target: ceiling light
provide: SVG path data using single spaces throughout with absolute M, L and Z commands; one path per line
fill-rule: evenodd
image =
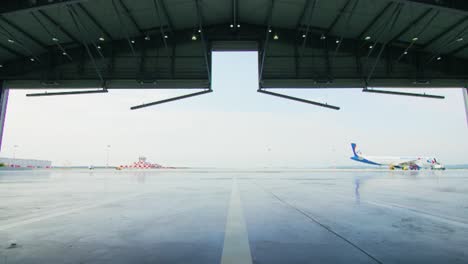
M 418 40 L 420 38 L 416 37 L 415 37 L 411 40 L 414 42 Z
M 8 39 L 8 42 L 11 43 L 15 43 L 15 41 L 11 39 Z
M 198 33 L 201 33 L 202 32 L 200 28 L 198 31 Z
M 100 41 L 105 41 L 104 37 L 100 37 L 99 40 Z
M 30 58 L 30 61 L 33 62 L 36 60 L 34 58 Z
M 235 26 L 232 24 L 230 24 L 230 28 L 233 28 Z
M 462 37 L 459 38 L 455 41 L 460 42 L 464 40 L 464 38 Z
M 271 33 L 273 31 L 270 29 L 268 29 L 268 32 Z
M 302 38 L 306 38 L 306 34 L 304 34 L 303 33 Z
M 406 51 L 402 54 L 407 55 L 408 53 L 408 51 Z
M 371 38 L 371 36 L 367 36 L 366 35 L 365 40 L 370 40 Z
M 3 66 L 4 65 L 0 64 L 0 68 L 3 68 Z
M 370 44 L 369 49 L 373 49 L 373 45 L 371 45 Z
M 323 33 L 320 38 L 321 40 L 325 40 L 326 38 L 326 37 Z
M 147 35 L 147 37 L 146 35 L 144 39 L 147 41 L 149 41 L 151 39 L 149 35 Z
M 240 24 L 237 24 L 237 28 L 240 28 Z
M 68 55 L 65 51 L 63 52 L 62 53 L 63 56 L 67 56 Z
M 339 44 L 340 42 L 340 40 L 336 40 L 336 44 Z
M 442 60 L 442 58 L 443 57 L 439 56 L 437 58 L 438 61 Z
M 197 39 L 197 36 L 195 35 L 193 35 L 191 39 L 194 41 L 198 40 Z
M 279 37 L 276 33 L 273 38 L 274 40 L 278 40 L 279 38 Z
M 131 40 L 131 43 L 134 44 L 135 44 L 135 40 Z
M 168 35 L 164 35 L 164 38 L 167 39 L 168 37 Z
M 99 45 L 97 47 L 97 49 L 101 50 L 99 49 L 103 48 Z
M 53 36 L 52 41 L 57 42 L 59 41 L 59 39 L 55 37 L 54 38 Z

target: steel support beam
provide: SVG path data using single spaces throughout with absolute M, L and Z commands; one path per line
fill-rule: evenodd
M 2 0 L 2 3 L 0 7 L 0 13 L 26 12 L 47 9 L 65 5 L 69 4 L 73 4 L 87 2 L 93 2 L 89 0 L 59 0 L 54 1 L 40 0 L 35 1 L 27 0 Z M 455 12 L 461 14 L 468 14 L 468 3 L 464 0 L 448 0 L 444 1 L 438 0 L 392 0 L 393 2 L 408 3 L 414 4 L 419 6 L 430 7 L 441 10 Z
M 145 34 L 144 33 L 140 26 L 138 24 L 136 20 L 131 13 L 129 9 L 122 0 L 118 0 L 120 4 L 124 10 L 124 11 L 126 15 L 140 34 L 141 35 Z
M 211 65 L 209 55 L 208 45 L 207 45 L 205 37 L 205 33 L 203 27 L 203 16 L 202 11 L 200 5 L 200 0 L 195 0 L 196 9 L 197 13 L 200 36 L 203 46 L 204 55 L 206 67 L 208 78 L 211 84 Z
M 43 23 L 41 19 L 37 16 L 35 12 L 31 12 L 30 14 L 32 15 L 38 24 L 42 26 L 42 28 L 46 31 L 49 36 L 49 40 L 50 38 L 55 44 L 62 54 L 64 56 L 65 56 L 71 61 L 73 60 L 70 55 L 66 52 L 65 48 L 60 44 L 60 41 L 54 41 L 54 39 L 58 39 L 57 38 L 56 34 L 55 34 L 49 30 L 49 27 Z M 49 55 L 52 55 L 52 47 L 49 46 L 48 49 Z
M 462 90 L 464 101 L 466 116 L 466 120 L 468 125 L 468 88 L 464 87 L 463 89 L 462 87 Z
M 333 21 L 325 33 L 325 35 L 327 35 L 332 32 L 334 28 L 337 24 L 347 9 L 350 4 L 353 0 L 347 0 L 346 2 Z
M 378 21 L 387 11 L 393 4 L 393 2 L 389 2 L 371 21 L 363 30 L 358 36 L 357 38 L 358 40 L 362 40 L 368 32 Z
M 423 93 L 413 93 L 405 92 L 391 91 L 385 90 L 371 89 L 365 88 L 361 91 L 371 93 L 385 94 L 394 95 L 406 96 L 415 97 L 420 97 L 438 99 L 445 99 L 445 96 L 435 95 Z
M 395 35 L 389 43 L 392 43 L 396 41 L 405 34 L 409 32 L 412 28 L 416 26 L 425 18 L 431 13 L 433 9 L 431 8 L 429 8 L 429 9 L 409 23 L 407 27 L 406 27 L 402 30 L 396 35 Z
M 51 17 L 43 10 L 39 10 L 38 12 L 44 17 L 52 24 L 71 40 L 77 43 L 79 43 L 81 42 L 68 31 L 63 27 L 62 28 L 61 24 L 56 21 Z
M 18 32 L 30 39 L 30 40 L 43 49 L 47 49 L 47 45 L 21 28 L 19 26 L 0 15 L 0 20 L 14 29 Z
M 404 5 L 398 3 L 397 7 L 391 17 L 391 18 L 388 30 L 386 25 L 383 30 L 388 31 L 390 34 L 393 30 L 395 25 L 398 20 L 400 15 L 401 15 L 402 6 Z M 370 81 L 377 66 L 383 53 L 389 42 L 388 41 L 381 44 L 380 50 L 374 63 L 366 79 L 367 84 Z M 377 43 L 378 42 L 374 43 L 377 44 Z
M 392 58 L 392 54 L 390 49 L 386 49 L 385 51 L 385 55 L 386 67 L 385 65 L 387 77 L 389 77 L 390 76 L 393 69 Z
M 466 50 L 464 49 L 468 48 L 468 44 L 465 44 L 455 49 L 448 53 L 446 53 L 446 55 L 451 56 L 453 56 L 460 52 Z M 460 31 L 460 32 L 457 36 L 457 38 L 461 37 L 463 41 L 463 36 L 465 33 L 466 29 L 468 29 L 468 26 L 467 26 L 463 29 L 465 30 Z M 458 40 L 454 40 L 457 41 L 458 43 Z M 454 44 L 453 41 L 452 44 Z
M 147 49 L 146 41 L 141 41 L 143 42 L 139 44 L 141 48 L 140 53 L 139 71 L 139 75 L 141 79 L 144 79 L 146 76 L 145 66 L 146 60 L 146 47 Z
M 366 84 L 363 78 L 356 77 L 351 79 L 343 78 L 336 78 L 331 81 L 326 83 L 313 79 L 304 78 L 298 79 L 293 78 L 275 79 L 265 79 L 262 85 L 262 89 L 341 89 L 358 88 L 362 89 L 367 87 L 387 89 L 406 88 L 416 88 L 420 89 L 431 88 L 460 88 L 466 85 L 466 79 L 461 78 L 459 79 L 443 79 L 417 80 L 413 76 L 408 78 L 384 78 L 380 77 L 371 79 L 371 82 Z
M 295 72 L 295 78 L 299 78 L 300 74 L 300 61 L 299 57 L 300 57 L 298 45 L 296 43 L 294 46 L 294 60 Z
M 451 12 L 459 14 L 468 15 L 468 2 L 465 0 L 442 0 L 444 1 L 438 0 L 393 0 L 391 1 L 408 4 L 413 4 L 416 6 L 421 7 L 432 8 L 447 12 Z
M 79 20 L 77 14 L 76 10 L 72 7 L 74 6 L 69 6 L 68 9 L 70 15 L 75 25 L 76 29 L 80 34 L 81 35 L 82 43 L 85 48 L 88 55 L 95 69 L 97 75 L 101 81 L 103 86 L 105 81 L 95 59 L 92 54 L 87 43 L 85 41 L 85 33 L 83 33 L 83 26 Z
M 298 29 L 300 28 L 305 17 L 307 13 L 307 10 L 309 10 L 310 6 L 316 0 L 306 0 L 305 2 L 304 9 L 303 7 L 302 12 L 296 24 L 296 28 Z
M 263 44 L 263 48 L 261 54 L 258 54 L 262 57 L 260 57 L 259 68 L 259 83 L 261 83 L 263 78 L 264 64 L 265 64 L 266 54 L 268 47 L 270 39 L 270 33 L 272 33 L 272 31 L 271 27 L 273 10 L 274 10 L 275 0 L 271 0 L 270 2 L 270 6 L 269 11 L 265 20 L 267 25 L 265 36 L 265 40 Z
M 322 103 L 304 99 L 302 98 L 295 97 L 274 92 L 267 91 L 264 89 L 260 89 L 256 90 L 260 93 L 261 93 L 282 98 L 299 102 L 310 104 L 322 107 L 336 110 L 340 110 L 340 107 L 332 105 L 330 105 L 326 103 Z
M 175 79 L 175 73 L 176 61 L 175 63 L 176 57 L 176 49 L 177 47 L 175 43 L 172 44 L 171 55 L 170 74 L 171 78 Z
M 5 82 L 4 81 L 0 81 L 0 149 L 1 151 L 3 140 L 3 135 L 4 131 L 5 123 L 7 108 L 9 89 L 5 86 Z
M 114 77 L 115 63 L 116 52 L 114 49 L 113 45 L 111 44 L 109 48 L 109 52 L 108 59 L 109 61 L 107 69 L 108 75 L 111 79 L 112 78 Z
M 156 13 L 156 15 L 158 19 L 159 29 L 161 34 L 161 38 L 163 41 L 164 45 L 167 50 L 168 46 L 166 38 L 168 37 L 164 30 L 164 26 L 162 16 L 162 14 L 160 14 L 165 12 L 161 12 L 160 9 L 162 9 L 158 0 L 153 0 L 154 5 Z M 172 31 L 172 29 L 169 30 Z
M 356 67 L 356 74 L 360 77 L 362 78 L 363 76 L 363 72 L 361 59 L 361 55 L 359 47 L 359 40 L 355 40 L 354 43 L 354 52 Z
M 26 73 L 36 73 L 42 69 L 42 65 L 31 64 L 26 56 L 21 59 L 13 59 L 10 61 L 4 61 L 0 62 L 4 66 L 0 72 L 0 79 L 15 80 L 22 77 Z M 210 38 L 225 38 L 228 40 L 235 40 L 237 36 L 233 36 L 228 24 L 222 24 L 204 27 L 203 31 L 210 32 Z M 259 37 L 265 37 L 265 31 L 268 32 L 263 26 L 244 24 L 242 27 L 242 33 L 253 41 L 261 41 Z M 297 30 L 274 28 L 275 32 L 279 33 L 280 39 L 275 41 L 275 43 L 291 44 L 291 49 L 298 40 Z M 433 68 L 447 74 L 445 78 L 460 78 L 467 75 L 465 70 L 460 66 L 466 63 L 464 59 L 456 58 L 453 72 L 448 72 L 448 69 Z M 175 31 L 174 37 L 170 37 L 171 43 L 178 45 L 178 44 L 192 42 L 192 41 L 186 37 L 193 33 L 193 29 Z M 125 48 L 126 42 L 123 38 L 122 40 L 115 40 L 106 44 L 103 50 L 103 55 L 109 59 L 112 57 L 108 47 L 113 46 L 116 52 Z M 67 52 L 74 58 L 78 58 L 78 62 L 80 57 L 89 61 L 89 58 L 83 58 L 83 54 L 86 56 L 85 46 L 67 47 Z M 323 49 L 323 41 L 319 41 L 320 35 L 316 32 L 311 32 L 309 37 L 318 40 L 308 44 L 315 49 Z M 356 48 L 352 45 L 343 45 L 339 51 L 346 55 L 353 56 Z M 390 46 L 386 47 L 392 49 L 392 54 L 401 54 L 405 49 L 396 45 Z M 419 53 L 424 58 L 431 55 L 430 53 L 418 50 L 413 51 Z M 163 42 L 154 33 L 150 38 L 159 43 Z M 345 77 L 346 78 L 352 78 L 355 76 L 340 76 L 339 72 L 334 72 L 335 78 Z M 74 76 L 68 75 L 65 79 L 72 79 L 85 77 L 78 75 Z M 350 43 L 358 40 L 347 38 L 343 38 L 343 42 Z M 195 54 L 198 58 L 203 58 L 204 54 L 200 51 Z M 138 60 L 139 53 L 135 55 L 129 55 Z M 363 53 L 367 48 L 361 48 L 359 52 Z M 193 78 L 198 78 L 202 79 L 201 75 Z M 332 35 L 328 39 L 335 38 Z M 274 78 L 271 75 L 266 78 Z M 182 79 L 183 76 L 176 76 Z M 137 68 L 134 72 L 139 72 Z M 121 76 L 114 76 L 113 77 L 118 78 Z M 384 76 L 375 76 L 381 78 Z M 412 76 L 403 76 L 409 78 Z M 124 79 L 128 77 L 120 77 Z M 349 67 L 356 67 L 352 65 Z M 83 49 L 85 53 L 82 53 Z M 84 64 L 89 66 L 90 64 Z
M 93 23 L 105 36 L 108 39 L 112 41 L 112 39 L 113 39 L 111 35 L 97 20 L 81 3 L 78 3 L 77 5 L 82 11 Z
M 454 50 L 447 54 L 447 55 L 451 56 L 456 55 L 456 54 L 465 50 L 468 48 L 468 44 L 464 44 L 464 45 Z
M 298 33 L 302 33 L 302 38 L 303 38 L 300 51 L 301 52 L 297 51 L 296 60 L 296 73 L 300 72 L 299 65 L 301 64 L 309 38 L 309 34 L 311 27 L 311 22 L 316 5 L 318 0 L 309 0 L 311 1 L 307 1 L 307 3 L 299 21 L 298 22 L 297 28 L 299 31 L 299 26 L 302 21 L 303 17 L 305 18 L 307 10 L 308 12 L 308 18 L 306 23 L 306 27 L 304 32 L 300 32 Z M 312 69 L 312 74 L 317 75 L 315 71 L 313 70 Z M 298 49 L 297 44 L 295 44 L 296 50 Z
M 425 49 L 427 48 L 427 47 L 441 39 L 448 34 L 452 32 L 452 31 L 466 22 L 468 22 L 468 16 L 465 17 L 459 20 L 453 24 L 446 28 L 441 32 L 437 35 L 428 41 L 420 48 Z
M 160 2 L 161 9 L 163 13 L 166 18 L 167 23 L 169 27 L 169 29 L 172 33 L 174 30 L 174 25 L 171 17 L 168 12 L 166 2 L 163 0 L 155 0 Z
M 87 1 L 89 0 L 70 0 L 50 1 L 46 1 L 42 0 L 38 1 L 24 0 L 2 0 L 0 7 L 0 14 L 6 13 L 21 12 L 28 12 L 40 10 L 57 7 L 65 5 L 78 3 Z
M 232 0 L 232 19 L 234 28 L 236 28 L 238 23 L 238 0 Z
M 34 93 L 26 94 L 27 97 L 35 97 L 52 96 L 71 95 L 91 94 L 102 93 L 108 93 L 108 90 L 104 88 L 103 89 L 97 90 L 85 90 L 75 91 L 55 92 L 50 92 L 38 93 Z
M 185 95 L 175 97 L 157 101 L 155 102 L 145 104 L 134 106 L 129 109 L 134 110 L 135 110 L 148 107 L 166 103 L 179 100 L 188 98 L 198 96 L 209 93 L 210 93 L 213 91 L 210 89 L 199 92 L 197 92 Z
M 132 77 L 125 79 L 107 79 L 104 85 L 106 89 L 134 89 L 167 90 L 189 90 L 210 89 L 207 79 L 160 79 L 156 80 L 156 85 L 154 82 L 148 83 L 142 82 Z M 103 89 L 103 84 L 98 78 L 89 79 L 85 79 L 81 79 L 67 80 L 61 80 L 45 82 L 37 79 L 32 80 L 28 80 L 6 81 L 9 89 L 28 89 L 26 90 L 37 89 L 45 90 L 71 89 L 79 91 L 93 89 Z
M 324 55 L 326 71 L 326 76 L 328 80 L 329 80 L 333 78 L 332 75 L 331 64 L 329 50 L 328 39 L 323 40 L 324 43 L 324 48 L 323 46 L 324 51 Z
M 441 46 L 445 49 L 448 49 L 452 47 L 458 43 L 460 41 L 457 39 L 461 38 L 462 41 L 464 36 L 468 30 L 468 25 L 465 25 L 461 30 L 457 31 L 455 35 L 454 36 L 447 39 L 443 42 Z M 441 50 L 440 48 L 438 51 L 434 52 L 428 62 L 431 62 L 442 54 L 444 54 Z M 458 48 L 447 53 L 449 55 L 457 53 L 459 51 L 463 50 L 463 46 L 459 48 Z
M 25 56 L 25 55 L 5 45 L 0 43 L 0 48 L 5 50 L 11 54 L 16 55 L 14 56 L 20 57 L 20 58 Z

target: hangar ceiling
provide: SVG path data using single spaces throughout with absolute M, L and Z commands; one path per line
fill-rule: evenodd
M 268 88 L 339 88 L 376 86 L 381 87 L 462 87 L 466 85 L 468 70 L 465 66 L 468 58 L 468 5 L 467 1 L 418 0 L 215 0 L 4 0 L 0 5 L 0 77 L 11 88 L 74 88 L 95 87 L 118 88 L 210 88 L 211 68 L 211 50 L 259 50 L 259 87 Z

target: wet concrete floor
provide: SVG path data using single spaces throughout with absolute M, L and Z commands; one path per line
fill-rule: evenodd
M 302 170 L 266 171 L 244 170 L 198 170 L 117 171 L 109 170 L 0 171 L 0 263 L 250 263 L 468 263 L 468 171 L 458 170 L 439 172 L 425 171 L 417 172 Z

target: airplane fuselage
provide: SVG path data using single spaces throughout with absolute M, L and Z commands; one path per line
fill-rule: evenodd
M 410 170 L 425 169 L 432 169 L 436 163 L 436 159 L 431 157 L 402 157 L 380 156 L 367 156 L 361 155 L 359 156 L 351 157 L 351 159 L 360 162 L 372 165 L 380 166 L 384 166 L 393 169 L 406 169 Z

